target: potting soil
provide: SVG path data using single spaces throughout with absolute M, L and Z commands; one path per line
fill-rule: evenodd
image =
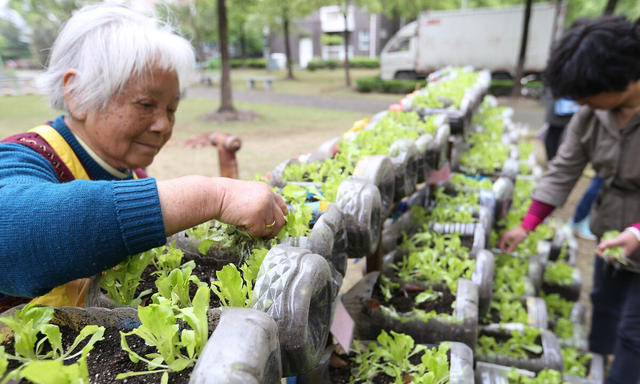
M 87 363 L 91 384 L 111 384 L 125 381 L 125 380 L 116 380 L 116 376 L 121 373 L 132 372 L 148 372 L 147 364 L 143 362 L 133 363 L 130 359 L 127 352 L 121 348 L 121 336 L 119 330 L 114 328 L 105 328 L 104 340 L 97 342 L 87 356 Z M 127 342 L 132 351 L 143 357 L 147 354 L 157 352 L 155 347 L 146 345 L 143 339 L 135 335 L 127 336 Z M 154 384 L 160 382 L 162 372 L 125 378 L 127 384 Z M 72 345 L 79 332 L 67 326 L 59 326 L 62 336 L 62 344 L 65 351 Z M 188 384 L 192 367 L 179 372 L 169 373 L 169 382 L 173 384 Z M 14 354 L 14 342 L 12 338 L 4 343 L 7 353 Z M 75 348 L 74 353 L 81 351 L 91 337 L 87 337 Z M 14 360 L 10 360 L 8 372 L 20 365 Z M 79 360 L 80 356 L 65 361 L 65 365 L 75 364 Z M 50 345 L 46 342 L 41 353 L 46 353 L 51 350 Z M 21 384 L 30 382 L 22 379 Z M 186 355 L 186 350 L 181 351 Z
M 415 306 L 415 299 L 417 295 L 426 290 L 417 285 L 410 283 L 406 283 L 396 290 L 391 300 L 387 301 L 382 293 L 378 284 L 373 291 L 371 299 L 378 301 L 382 305 L 389 307 L 393 306 L 396 311 L 402 313 L 410 312 L 415 308 L 429 312 L 435 310 L 437 314 L 453 314 L 453 310 L 452 305 L 455 300 L 455 296 L 446 288 L 438 289 L 434 289 L 434 292 L 442 292 L 442 297 L 439 299 L 422 303 Z

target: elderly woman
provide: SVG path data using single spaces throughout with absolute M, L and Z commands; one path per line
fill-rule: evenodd
M 569 123 L 567 137 L 532 196 L 533 202 L 520 227 L 507 231 L 499 241 L 500 249 L 509 253 L 543 220 L 557 207 L 563 205 L 588 162 L 604 180 L 604 185 L 591 214 L 590 228 L 597 237 L 610 230 L 624 231 L 616 240 L 600 243 L 598 253 L 607 247 L 621 244 L 633 263 L 620 269 L 597 256 L 595 260 L 593 288 L 591 294 L 593 308 L 591 330 L 589 341 L 591 351 L 605 355 L 613 354 L 615 358 L 606 383 L 639 383 L 640 371 L 637 365 L 640 360 L 640 253 L 637 249 L 640 239 L 640 159 L 637 152 L 640 148 L 640 28 L 622 18 L 603 18 L 570 30 L 554 49 L 548 64 L 546 79 L 556 97 L 568 96 L 576 100 L 582 106 Z
M 37 302 L 58 305 L 81 304 L 82 283 L 63 285 L 78 279 L 88 277 L 115 266 L 126 257 L 165 244 L 167 236 L 212 219 L 243 227 L 253 236 L 274 237 L 285 223 L 286 204 L 263 183 L 197 176 L 190 176 L 164 181 L 144 177 L 144 173 L 135 169 L 147 167 L 171 136 L 181 94 L 187 84 L 187 75 L 194 65 L 193 50 L 188 42 L 175 34 L 170 27 L 120 6 L 85 7 L 73 16 L 63 28 L 52 49 L 49 65 L 42 79 L 52 107 L 65 113 L 44 125 L 0 141 L 0 206 L 3 213 L 0 225 L 0 291 L 7 296 L 33 298 L 54 291 Z

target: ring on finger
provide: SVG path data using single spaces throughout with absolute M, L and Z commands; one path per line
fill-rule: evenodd
M 272 229 L 275 225 L 276 221 L 274 220 L 272 224 L 267 224 L 265 225 L 265 229 L 268 229 L 266 230 Z

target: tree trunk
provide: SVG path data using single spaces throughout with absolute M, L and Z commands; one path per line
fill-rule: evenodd
M 514 79 L 514 83 L 512 96 L 519 97 L 521 93 L 521 81 L 523 73 L 528 39 L 529 26 L 531 13 L 532 0 L 526 0 L 526 3 L 524 17 L 521 44 L 517 67 L 516 72 Z
M 348 53 L 349 41 L 349 34 L 347 21 L 348 19 L 349 0 L 347 0 L 347 4 L 346 11 L 343 13 L 345 25 L 344 34 L 344 38 L 345 60 L 345 64 L 346 86 L 351 88 L 350 70 L 350 66 Z
M 234 112 L 236 111 L 233 105 L 230 75 L 230 66 L 228 50 L 228 33 L 227 18 L 225 0 L 217 0 L 218 8 L 219 36 L 222 66 L 221 81 L 221 104 L 218 112 Z
M 604 15 L 612 15 L 614 11 L 617 4 L 617 0 L 608 0 L 607 5 L 604 12 Z
M 247 63 L 246 42 L 246 34 L 245 25 L 241 25 L 240 44 L 241 50 L 242 64 L 242 68 L 246 68 L 247 67 Z
M 289 22 L 288 15 L 286 12 L 283 16 L 284 34 L 285 45 L 286 61 L 287 70 L 288 74 L 286 79 L 291 80 L 296 80 L 293 74 L 291 58 L 291 51 L 289 39 Z

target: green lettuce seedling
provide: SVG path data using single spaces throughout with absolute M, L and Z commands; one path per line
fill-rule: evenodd
M 587 366 L 590 362 L 593 357 L 594 356 L 590 353 L 581 354 L 576 348 L 562 348 L 561 352 L 563 357 L 564 365 L 564 373 L 567 374 L 583 378 L 587 378 Z
M 6 371 L 9 360 L 16 360 L 22 364 L 11 372 L 3 379 L 2 384 L 10 380 L 19 380 L 26 377 L 25 373 L 35 378 L 47 373 L 48 369 L 52 366 L 61 364 L 63 360 L 71 359 L 81 355 L 85 357 L 98 341 L 102 340 L 105 328 L 94 325 L 90 325 L 83 328 L 70 347 L 65 351 L 62 341 L 62 335 L 58 326 L 50 323 L 54 316 L 54 307 L 41 307 L 31 303 L 16 311 L 14 317 L 0 317 L 0 322 L 4 323 L 14 331 L 14 343 L 15 355 L 9 354 L 4 351 L 4 346 L 0 350 L 0 376 Z M 85 346 L 79 352 L 73 353 L 81 342 L 91 335 L 91 337 Z M 82 373 L 81 366 L 69 369 L 69 375 L 73 378 L 72 370 L 79 369 L 78 374 Z M 51 350 L 43 354 L 45 343 L 49 344 Z M 46 361 L 46 365 L 40 364 Z
M 107 296 L 119 304 L 131 306 L 139 306 L 142 302 L 141 297 L 151 293 L 151 290 L 146 290 L 140 293 L 138 297 L 134 297 L 136 289 L 142 280 L 141 276 L 145 269 L 158 254 L 164 250 L 164 247 L 159 247 L 140 254 L 128 257 L 117 266 L 104 272 L 100 280 L 100 287 L 107 292 Z
M 525 376 L 514 368 L 512 368 L 508 375 L 509 383 L 512 384 L 567 384 L 562 378 L 562 373 L 558 371 L 546 368 L 538 373 L 535 378 L 530 378 Z
M 137 328 L 127 333 L 121 332 L 121 348 L 127 352 L 132 362 L 137 363 L 141 361 L 146 362 L 149 371 L 120 373 L 115 378 L 119 380 L 129 377 L 162 372 L 161 384 L 168 384 L 168 372 L 179 372 L 194 365 L 208 338 L 208 328 L 207 313 L 209 306 L 210 293 L 208 287 L 199 287 L 193 301 L 193 307 L 177 309 L 178 315 L 174 313 L 175 309 L 169 300 L 161 298 L 158 304 L 151 304 L 146 307 L 138 307 L 138 315 L 142 324 Z M 155 347 L 157 352 L 147 354 L 143 357 L 130 349 L 127 340 L 127 336 L 135 335 L 143 339 L 147 345 Z M 178 317 L 188 323 L 191 329 L 181 329 L 177 322 Z M 186 349 L 186 355 L 181 351 Z
M 558 261 L 554 263 L 548 263 L 545 268 L 543 279 L 546 283 L 551 284 L 562 286 L 570 286 L 573 282 L 573 274 L 574 268 L 568 265 L 562 261 Z
M 605 249 L 602 253 L 604 257 L 618 261 L 621 264 L 627 266 L 630 264 L 630 259 L 626 258 L 624 250 L 621 246 L 615 246 Z M 621 233 L 618 231 L 609 231 L 604 233 L 602 237 L 602 241 L 607 241 L 615 239 Z
M 511 336 L 507 341 L 500 343 L 496 342 L 495 338 L 490 336 L 484 335 L 478 339 L 478 348 L 480 352 L 486 355 L 498 355 L 520 359 L 528 359 L 527 351 L 534 354 L 541 354 L 543 350 L 542 346 L 536 342 L 540 334 L 540 329 L 529 327 L 525 327 L 523 332 L 515 330 L 511 331 Z

